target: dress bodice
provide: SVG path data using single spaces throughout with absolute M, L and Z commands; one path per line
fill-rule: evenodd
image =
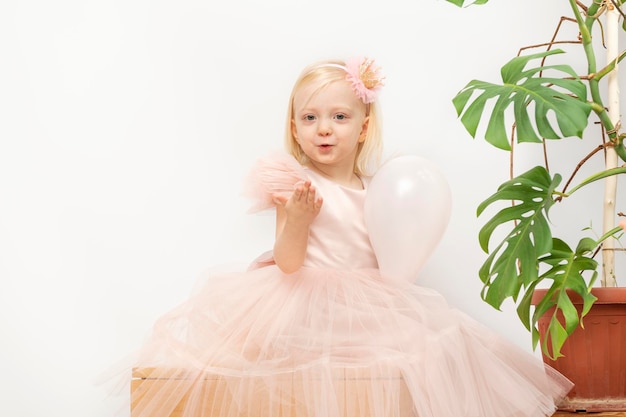
M 360 268 L 377 268 L 377 262 L 367 231 L 364 216 L 364 206 L 367 189 L 368 178 L 363 179 L 364 189 L 360 190 L 352 189 L 338 184 L 309 169 L 305 169 L 306 173 L 323 198 L 324 202 L 320 212 L 311 225 L 306 256 L 304 266 L 347 269 Z

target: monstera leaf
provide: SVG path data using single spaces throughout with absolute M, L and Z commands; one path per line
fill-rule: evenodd
M 538 303 L 532 316 L 530 314 L 532 291 L 527 292 L 525 296 L 518 305 L 518 315 L 526 327 L 532 331 L 533 348 L 538 344 L 539 334 L 537 327 L 537 321 L 553 307 L 545 337 L 542 343 L 542 350 L 554 359 L 561 356 L 560 351 L 567 337 L 574 332 L 597 298 L 589 292 L 597 276 L 598 262 L 591 257 L 599 242 L 587 237 L 580 240 L 575 251 L 560 239 L 553 238 L 552 247 L 549 254 L 539 259 L 540 263 L 547 266 L 547 270 L 539 278 L 535 284 L 545 280 L 551 281 L 551 285 L 545 297 Z M 568 290 L 579 294 L 583 301 L 583 307 L 580 315 L 572 301 Z M 583 272 L 591 272 L 591 280 L 583 276 Z M 534 290 L 535 285 L 531 285 L 530 289 Z
M 587 87 L 569 65 L 542 66 L 526 69 L 527 64 L 531 61 L 562 53 L 559 49 L 514 58 L 501 68 L 502 85 L 475 80 L 467 84 L 456 96 L 453 101 L 456 111 L 467 131 L 474 137 L 488 102 L 494 101 L 485 134 L 485 139 L 494 146 L 506 150 L 510 149 L 505 120 L 505 113 L 512 106 L 518 142 L 540 142 L 542 138 L 551 139 L 574 136 L 582 137 L 592 107 L 587 101 Z M 543 73 L 562 74 L 562 77 L 543 77 Z M 560 134 L 553 125 L 555 121 Z
M 511 297 L 516 300 L 522 286 L 526 287 L 537 281 L 538 273 L 537 259 L 547 254 L 552 248 L 552 237 L 548 220 L 548 211 L 554 203 L 552 195 L 562 178 L 557 174 L 553 180 L 545 168 L 538 166 L 499 186 L 498 191 L 480 204 L 477 210 L 479 217 L 489 205 L 499 201 L 506 201 L 508 206 L 501 210 L 483 226 L 479 233 L 480 246 L 489 255 L 479 271 L 479 275 L 484 284 L 482 295 L 483 299 L 498 310 L 506 298 Z M 494 249 L 490 250 L 489 243 L 496 228 L 505 229 L 507 225 L 512 225 L 512 229 Z M 510 201 L 516 202 L 511 206 Z

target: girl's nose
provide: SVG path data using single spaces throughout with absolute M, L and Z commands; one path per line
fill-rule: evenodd
M 327 136 L 331 134 L 332 133 L 332 129 L 329 123 L 320 123 L 318 130 L 319 135 L 323 136 Z

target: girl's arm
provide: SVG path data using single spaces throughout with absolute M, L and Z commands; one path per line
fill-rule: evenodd
M 276 208 L 276 239 L 273 252 L 275 264 L 285 273 L 293 273 L 301 267 L 305 258 L 310 225 L 320 211 L 323 202 L 321 197 L 316 197 L 316 190 L 308 180 L 302 185 L 297 187 L 292 196 L 288 199 L 282 196 L 275 196 Z

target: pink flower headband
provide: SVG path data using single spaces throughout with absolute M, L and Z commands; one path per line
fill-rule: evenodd
M 384 84 L 385 77 L 380 73 L 380 67 L 376 66 L 373 59 L 367 58 L 358 58 L 346 61 L 346 65 L 332 64 L 325 64 L 320 66 L 328 66 L 340 68 L 346 71 L 346 80 L 350 82 L 353 89 L 358 98 L 362 100 L 365 105 L 375 101 L 380 90 Z
M 384 84 L 384 77 L 380 72 L 380 67 L 376 66 L 373 59 L 367 58 L 362 59 L 355 59 L 347 61 L 345 69 L 347 74 L 346 78 L 352 85 L 352 87 L 358 97 L 366 104 L 375 101 L 380 90 Z

